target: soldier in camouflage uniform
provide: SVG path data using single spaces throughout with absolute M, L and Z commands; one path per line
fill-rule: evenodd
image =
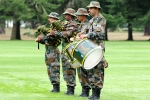
M 77 69 L 79 81 L 81 83 L 82 89 L 82 93 L 78 96 L 81 97 L 88 97 L 89 95 L 90 87 L 88 85 L 87 70 L 86 70 L 82 67 L 78 67 Z M 80 32 L 84 31 L 84 30 L 87 26 L 89 21 L 88 20 L 87 18 L 89 15 L 87 11 L 87 9 L 83 8 L 79 8 L 75 14 L 77 15 L 77 19 L 81 22 L 80 26 L 78 28 L 78 32 Z
M 96 44 L 101 46 L 103 49 L 103 50 L 105 49 L 104 42 L 104 35 L 105 31 L 106 21 L 104 17 L 99 12 L 101 9 L 99 2 L 95 1 L 91 1 L 90 5 L 88 6 L 87 6 L 89 10 L 88 10 L 90 14 L 92 17 L 92 18 L 89 22 L 89 24 L 85 30 L 84 32 L 79 33 L 80 38 L 87 38 L 93 40 Z M 88 72 L 88 78 L 90 86 L 92 89 L 92 95 L 87 99 L 92 100 L 99 100 L 100 98 L 100 94 L 102 87 L 103 89 L 104 77 L 104 69 L 106 65 L 106 60 L 105 62 L 104 56 L 99 63 L 93 68 L 89 70 L 87 70 Z M 88 34 L 83 34 L 86 33 Z
M 76 69 L 73 68 L 70 63 L 67 57 L 64 52 L 65 51 L 62 51 L 62 63 L 63 75 L 65 82 L 66 80 L 67 86 L 67 90 L 66 94 L 69 95 L 74 95 L 74 89 L 76 85 Z M 62 31 L 63 36 L 62 43 L 62 49 L 64 49 L 65 46 L 68 45 L 69 41 L 70 43 L 70 38 L 76 35 L 75 33 L 77 24 L 75 20 L 75 10 L 71 8 L 67 8 L 64 13 L 63 13 L 67 22 L 67 24 L 65 26 L 65 31 Z
M 37 42 L 44 44 L 45 44 L 45 50 L 46 48 L 45 55 L 45 64 L 46 62 L 48 76 L 52 85 L 53 85 L 53 90 L 52 88 L 51 92 L 60 92 L 60 53 L 58 47 L 58 45 L 62 42 L 59 42 L 56 46 L 56 43 L 54 42 L 58 41 L 55 39 L 60 38 L 56 36 L 54 37 L 53 35 L 53 39 L 51 36 L 51 39 L 48 39 L 48 44 L 44 43 L 46 42 L 44 41 L 43 40 L 48 37 L 46 36 L 42 37 L 44 38 L 37 38 L 36 41 Z M 48 16 L 48 20 L 50 24 L 50 26 L 52 22 L 59 19 L 58 17 L 58 13 L 54 12 L 51 12 Z M 51 30 L 50 33 L 54 32 L 54 30 Z

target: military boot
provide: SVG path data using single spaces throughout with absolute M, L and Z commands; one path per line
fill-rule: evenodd
M 100 88 L 95 88 L 95 93 L 94 100 L 100 100 L 100 96 L 101 90 Z
M 89 97 L 88 100 L 100 100 L 100 96 L 101 90 L 100 88 L 92 88 L 92 96 Z
M 95 88 L 92 88 L 92 94 L 89 98 L 88 96 L 88 100 L 94 100 L 93 97 L 94 99 L 95 93 Z
M 67 85 L 67 92 L 64 94 L 69 94 L 69 85 Z
M 74 95 L 74 86 L 67 86 L 67 92 L 64 94 L 70 95 Z
M 90 88 L 87 86 L 82 86 L 82 93 L 78 96 L 81 97 L 88 97 L 89 95 Z
M 52 88 L 51 92 L 56 92 L 54 93 L 60 92 L 60 85 L 58 84 L 53 84 L 53 90 Z

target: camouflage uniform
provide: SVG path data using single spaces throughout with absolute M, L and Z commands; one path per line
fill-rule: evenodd
M 73 68 L 68 60 L 69 60 L 65 54 L 64 51 L 62 51 L 62 55 L 61 54 L 62 58 L 62 63 L 63 75 L 65 82 L 66 80 L 67 86 L 67 90 L 66 94 L 69 95 L 73 95 L 74 93 L 74 88 L 76 85 L 76 69 Z M 70 40 L 70 38 L 76 35 L 74 31 L 74 29 L 76 25 L 77 24 L 75 20 L 69 20 L 65 26 L 67 30 L 68 29 L 70 30 L 62 31 L 63 36 L 62 43 L 62 50 L 64 49 L 65 46 L 69 44 Z M 65 12 L 62 14 L 65 14 L 63 15 L 68 14 L 72 16 L 75 17 L 75 10 L 71 8 L 67 8 Z
M 81 83 L 82 89 L 82 93 L 78 96 L 81 97 L 88 97 L 89 96 L 89 92 L 90 88 L 88 85 L 89 82 L 88 81 L 87 75 L 88 77 L 87 72 L 87 70 L 82 67 L 78 67 L 77 69 L 79 81 Z M 78 29 L 78 32 L 83 32 L 86 27 L 87 27 L 88 23 L 89 22 L 87 18 L 89 14 L 88 15 L 87 9 L 83 8 L 79 8 L 77 12 L 75 14 L 78 16 L 85 16 L 86 17 L 86 21 L 83 23 L 81 23 Z
M 53 45 L 49 46 L 45 46 L 46 49 L 45 54 L 45 62 L 47 67 L 47 71 L 49 78 L 51 82 L 51 84 L 60 84 L 60 54 L 59 49 L 55 46 L 51 46 Z
M 60 53 L 58 47 L 61 43 L 60 41 L 59 43 L 60 39 L 59 41 L 60 37 L 56 35 L 54 36 L 53 36 L 49 38 L 47 39 L 49 40 L 47 40 L 49 45 L 46 45 L 45 43 L 45 50 L 46 48 L 45 55 L 45 63 L 47 67 L 47 70 L 48 76 L 52 85 L 53 85 L 53 90 L 52 88 L 51 92 L 59 92 L 60 90 L 60 84 L 59 86 L 60 82 Z M 48 16 L 48 17 L 53 18 L 59 19 L 58 16 L 58 14 L 54 12 L 51 12 Z M 43 39 L 44 41 L 46 37 L 47 38 L 47 36 L 44 36 Z M 56 43 L 57 41 L 57 45 Z
M 92 96 L 91 96 L 87 99 L 92 100 L 99 100 L 100 96 L 100 92 L 103 87 L 104 79 L 104 75 L 105 61 L 104 56 L 99 63 L 93 68 L 89 70 L 88 71 L 88 78 L 90 86 L 92 89 Z M 101 15 L 103 14 L 99 14 L 97 17 L 93 17 L 89 22 L 89 24 L 85 30 L 86 31 L 88 30 L 87 36 L 88 34 L 88 39 L 90 39 L 94 41 L 95 43 L 103 48 L 103 50 L 105 50 L 104 41 L 104 37 L 105 31 L 106 21 L 104 17 Z M 101 9 L 99 2 L 93 1 L 91 1 L 90 5 L 86 7 L 91 8 L 95 7 L 96 8 Z

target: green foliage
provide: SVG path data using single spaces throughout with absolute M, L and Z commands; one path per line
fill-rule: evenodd
M 118 27 L 116 26 L 122 27 L 125 22 L 125 18 L 120 14 L 114 15 L 103 13 L 102 13 L 105 17 L 107 21 L 107 24 L 106 24 L 108 28 L 112 29 L 110 30 L 114 30 Z
M 139 20 L 140 19 L 147 14 L 149 10 L 147 9 L 150 9 L 150 5 L 149 7 L 150 3 L 149 0 L 143 0 L 145 1 L 141 0 L 143 1 L 139 0 L 108 0 L 106 1 L 110 3 L 110 4 L 106 6 L 109 8 L 108 11 L 110 14 L 115 15 L 119 13 L 120 14 L 126 19 L 126 23 L 132 23 L 135 28 L 137 25 L 137 23 Z M 145 20 L 146 22 L 146 19 L 142 19 Z M 144 26 L 144 23 L 143 24 Z
M 47 15 L 51 12 L 53 12 L 51 11 L 56 9 L 60 6 L 59 2 L 60 4 L 60 1 L 57 2 L 57 0 L 56 1 L 55 0 L 56 4 L 52 3 L 54 1 L 52 0 L 35 0 L 31 1 L 26 1 L 26 5 L 28 5 L 28 9 L 32 10 L 30 11 L 34 13 L 34 16 L 28 21 L 32 21 L 36 23 L 40 23 L 45 24 L 47 21 Z
M 88 4 L 89 5 L 91 1 L 92 0 L 75 0 L 74 9 L 77 10 L 79 8 L 86 8 Z
M 61 16 L 62 14 L 68 5 L 68 3 L 72 3 L 70 7 L 74 8 L 76 10 L 81 7 L 86 8 L 86 6 L 92 1 L 90 0 L 0 0 L 0 14 L 1 12 L 0 20 L 11 19 L 25 20 L 26 21 L 33 22 L 34 24 L 38 23 L 42 23 L 43 24 L 47 23 L 47 15 L 51 12 L 58 12 Z M 94 0 L 100 2 L 100 6 L 104 9 L 101 11 L 106 18 L 108 26 L 108 28 L 112 28 L 113 29 L 119 25 L 125 23 L 131 23 L 135 26 L 134 27 L 150 23 L 148 19 L 149 19 L 149 14 L 150 4 L 149 0 L 105 0 Z
M 29 7 L 28 6 L 24 4 L 25 0 L 6 0 L 8 1 L 4 0 L 1 0 L 0 5 L 1 3 L 1 7 L 0 7 L 3 12 L 2 16 L 7 18 L 5 19 L 10 19 L 25 20 L 31 18 L 32 18 L 33 13 L 29 11 L 31 10 L 27 8 Z
M 136 25 L 140 27 L 143 25 L 147 26 L 145 25 L 150 26 L 150 11 L 148 11 L 147 14 L 146 13 L 143 17 L 139 18 L 140 19 L 136 22 L 135 23 Z M 141 24 L 142 22 L 142 25 Z
M 47 22 L 47 15 L 51 12 L 58 8 L 63 1 L 64 0 L 35 0 L 31 1 L 27 0 L 1 0 L 0 3 L 1 7 L 0 5 L 0 13 L 4 16 L 0 16 L 0 18 L 10 19 L 25 20 L 31 21 L 32 20 L 38 22 L 43 22 L 44 20 L 44 23 Z

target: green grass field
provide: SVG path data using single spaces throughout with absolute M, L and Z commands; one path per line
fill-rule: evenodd
M 79 98 L 78 96 L 81 92 L 81 87 L 77 77 L 77 85 L 75 91 L 75 96 L 67 96 L 63 93 L 66 92 L 66 83 L 63 81 L 62 72 L 61 70 L 61 93 L 50 93 L 49 90 L 51 90 L 52 86 L 49 81 L 46 70 L 46 67 L 44 61 L 44 46 L 40 44 L 40 50 L 37 49 L 37 44 L 33 41 L 0 41 L 0 100 L 87 100 L 87 98 Z M 150 41 L 110 41 L 106 42 L 105 41 L 106 47 L 105 57 L 109 63 L 109 67 L 105 71 L 105 80 L 104 87 L 101 94 L 101 100 L 150 100 L 150 95 L 149 97 L 150 91 Z

